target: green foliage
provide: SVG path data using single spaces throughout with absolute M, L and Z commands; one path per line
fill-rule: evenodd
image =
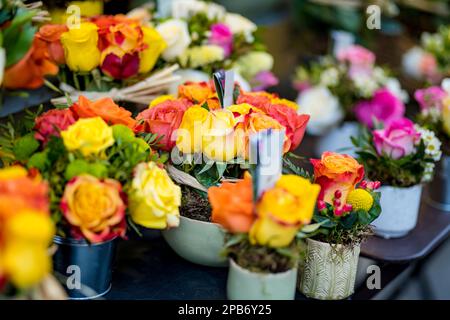
M 16 160 L 20 161 L 24 161 L 28 159 L 39 147 L 39 143 L 35 138 L 33 133 L 30 133 L 26 135 L 17 139 L 13 147 L 13 152 Z
M 286 155 L 288 156 L 283 157 L 283 173 L 286 174 L 291 174 L 295 175 L 300 176 L 313 182 L 314 178 L 308 171 L 294 164 L 291 159 L 291 158 L 296 156 L 291 153 L 290 153 Z

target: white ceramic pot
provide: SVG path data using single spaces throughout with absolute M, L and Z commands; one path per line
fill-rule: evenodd
M 227 297 L 231 300 L 293 300 L 295 297 L 295 290 L 297 278 L 297 270 L 296 268 L 280 273 L 255 273 L 241 267 L 234 261 L 230 259 L 230 267 L 228 275 L 227 288 Z
M 357 122 L 344 122 L 341 126 L 333 128 L 330 132 L 320 138 L 316 146 L 316 155 L 320 157 L 325 151 L 329 151 L 333 152 L 344 153 L 354 157 L 356 157 L 355 149 L 351 141 L 351 136 L 357 137 L 359 133 L 359 126 Z
M 408 188 L 403 188 L 387 186 L 383 186 L 380 188 L 381 194 L 381 207 L 382 211 L 379 217 L 372 223 L 376 235 L 386 238 L 398 238 L 404 236 L 409 232 L 415 228 L 419 213 L 422 189 L 422 185 L 416 185 Z
M 225 239 L 225 230 L 218 224 L 195 220 L 181 216 L 179 227 L 163 231 L 162 234 L 164 238 L 169 245 L 178 255 L 191 262 L 202 265 L 214 267 L 224 267 L 228 266 L 227 258 L 221 255 L 224 247 Z
M 360 246 L 346 247 L 339 245 L 333 247 L 328 243 L 321 242 L 307 238 L 307 249 L 305 261 L 300 262 L 299 275 L 299 289 L 305 296 L 316 299 L 325 300 L 338 300 L 346 298 L 353 294 L 360 250 Z

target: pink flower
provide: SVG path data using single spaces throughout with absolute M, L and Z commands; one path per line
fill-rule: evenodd
M 211 44 L 219 46 L 223 48 L 224 50 L 225 57 L 226 57 L 230 56 L 233 48 L 233 35 L 230 29 L 227 25 L 220 23 L 218 23 L 211 26 L 211 33 L 209 39 L 209 44 Z
M 139 57 L 137 53 L 133 54 L 126 54 L 122 57 L 117 56 L 113 52 L 106 55 L 101 66 L 102 71 L 109 76 L 115 79 L 125 79 L 129 78 L 138 74 L 140 62 Z
M 367 49 L 361 46 L 357 45 L 353 45 L 348 47 L 341 50 L 337 53 L 337 58 L 339 62 L 348 63 L 350 64 L 350 76 L 361 73 L 370 74 L 376 58 L 374 53 Z
M 393 121 L 385 128 L 380 130 L 376 130 L 373 132 L 374 144 L 378 154 L 381 155 L 385 155 L 395 160 L 396 160 L 409 155 L 415 152 L 415 147 L 420 140 L 421 134 L 415 130 L 413 122 L 406 118 L 402 118 Z
M 442 109 L 442 100 L 446 97 L 446 93 L 441 87 L 437 86 L 433 86 L 428 88 L 416 90 L 414 94 L 415 99 L 419 104 L 422 110 L 431 108 L 435 108 Z
M 435 58 L 432 54 L 428 53 L 425 53 L 422 58 L 419 65 L 419 69 L 420 69 L 422 74 L 423 74 L 428 78 L 432 79 L 437 77 L 438 75 L 438 70 L 437 63 Z
M 47 112 L 36 118 L 35 123 L 35 138 L 40 141 L 45 145 L 49 141 L 52 136 L 58 137 L 60 136 L 60 132 L 65 130 L 71 125 L 76 122 L 76 117 L 70 109 L 54 109 Z
M 357 103 L 354 109 L 355 115 L 358 120 L 370 128 L 373 127 L 373 120 L 375 119 L 387 125 L 394 120 L 404 117 L 405 107 L 402 101 L 395 96 L 387 89 L 380 89 L 374 93 L 373 99 L 362 101 Z
M 255 76 L 251 82 L 253 87 L 252 91 L 265 91 L 267 88 L 278 85 L 279 81 L 278 79 L 272 72 L 268 71 L 262 71 Z

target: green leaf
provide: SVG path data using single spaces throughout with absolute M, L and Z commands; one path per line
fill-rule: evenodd
M 70 180 L 75 177 L 80 175 L 90 173 L 90 168 L 89 163 L 84 160 L 80 159 L 77 159 L 70 163 L 66 168 L 64 175 L 65 179 Z
M 13 148 L 13 152 L 17 160 L 21 161 L 25 161 L 29 159 L 32 154 L 39 148 L 39 143 L 34 137 L 34 133 L 30 133 L 18 139 L 15 144 Z
M 108 176 L 108 167 L 101 163 L 96 162 L 98 163 L 89 164 L 88 169 L 88 173 L 93 176 L 100 179 L 107 178 Z
M 330 220 L 328 219 L 326 219 L 318 223 L 306 225 L 301 228 L 300 232 L 305 233 L 312 233 L 319 229 L 321 226 L 325 224 L 330 222 Z
M 35 168 L 42 172 L 46 170 L 46 169 L 49 165 L 50 164 L 48 159 L 47 152 L 38 152 L 34 154 L 33 154 L 29 160 L 27 164 L 28 168 Z
M 135 135 L 133 131 L 128 127 L 124 125 L 119 124 L 112 126 L 112 127 L 114 139 L 119 142 L 130 142 L 134 141 L 135 137 Z
M 6 67 L 10 67 L 18 62 L 23 58 L 30 48 L 32 44 L 37 28 L 32 26 L 30 22 L 35 13 L 34 11 L 26 11 L 16 15 L 16 16 L 8 27 L 3 31 L 4 37 L 4 47 L 8 48 L 7 52 L 6 63 Z

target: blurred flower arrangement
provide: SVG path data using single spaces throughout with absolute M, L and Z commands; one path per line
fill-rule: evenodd
M 314 169 L 314 182 L 321 186 L 317 204 L 317 210 L 312 220 L 320 224 L 320 228 L 309 234 L 308 237 L 327 243 L 351 246 L 358 245 L 366 237 L 371 234 L 370 224 L 381 214 L 380 199 L 380 192 L 376 191 L 381 185 L 379 181 L 364 181 L 364 167 L 350 156 L 331 152 L 325 152 L 320 159 L 310 159 Z
M 432 130 L 442 143 L 442 150 L 445 155 L 450 155 L 450 79 L 444 79 L 440 86 L 433 86 L 417 90 L 414 95 L 416 100 L 419 104 L 421 110 L 417 120 L 420 125 L 427 129 Z
M 448 75 L 450 71 L 450 59 L 448 55 L 450 48 L 450 27 L 443 25 L 439 27 L 437 32 L 433 34 L 429 33 L 423 33 L 421 41 L 423 50 L 428 53 L 431 54 L 434 59 L 437 68 L 437 72 L 444 77 Z
M 433 132 L 420 126 L 405 118 L 401 118 L 393 121 L 383 127 L 378 125 L 374 131 L 365 130 L 359 137 L 353 137 L 352 139 L 360 160 L 365 166 L 369 179 L 376 179 L 382 181 L 384 184 L 396 187 L 408 187 L 432 180 L 436 161 L 440 160 L 442 154 L 440 141 Z
M 157 154 L 153 152 L 150 145 L 157 141 L 157 137 L 151 134 L 136 136 L 133 130 L 136 124 L 130 112 L 115 104 L 112 100 L 107 98 L 94 102 L 82 96 L 70 108 L 49 110 L 31 121 L 27 126 L 16 131 L 7 130 L 3 132 L 1 149 L 5 156 L 1 158 L 5 162 L 20 162 L 30 168 L 39 170 L 50 186 L 50 208 L 58 227 L 58 234 L 62 236 L 83 239 L 96 243 L 109 240 L 118 236 L 125 237 L 127 222 L 126 216 L 127 208 L 130 215 L 129 223 L 133 228 L 135 223 L 150 228 L 161 229 L 178 226 L 178 209 L 181 199 L 180 190 L 170 179 Z
M 55 229 L 49 213 L 48 185 L 35 170 L 28 171 L 20 166 L 12 166 L 12 167 L 0 169 L 0 295 L 13 296 L 22 296 L 37 288 L 51 272 L 51 260 L 49 249 Z
M 58 0 L 52 0 L 48 1 L 45 1 L 45 6 L 49 11 L 52 23 L 59 24 L 65 24 L 69 16 L 66 9 L 73 5 L 78 6 L 81 16 L 86 17 L 90 17 L 97 16 L 103 14 L 104 0 L 84 0 L 80 1 Z
M 208 79 L 212 73 L 222 69 L 233 69 L 237 72 L 256 90 L 263 90 L 278 83 L 278 80 L 271 71 L 274 62 L 272 56 L 266 52 L 265 47 L 257 37 L 257 25 L 240 15 L 227 12 L 225 8 L 219 5 L 208 2 L 194 0 L 192 1 L 173 1 L 169 18 L 158 19 L 156 28 L 168 44 L 162 55 L 163 60 L 170 63 L 178 62 L 183 69 L 196 70 L 186 74 L 184 80 L 198 80 L 191 77 L 198 76 L 198 71 L 202 72 L 204 79 Z
M 253 196 L 252 177 L 247 173 L 242 180 L 235 183 L 226 182 L 216 187 L 211 187 L 208 191 L 208 195 L 212 208 L 212 221 L 221 225 L 231 234 L 225 246 L 227 255 L 242 267 L 252 272 L 265 273 L 280 273 L 297 267 L 299 252 L 296 240 L 296 236 L 299 230 L 310 222 L 312 218 L 317 197 L 320 190 L 319 185 L 311 183 L 308 179 L 294 175 L 282 175 L 273 188 L 266 190 L 258 200 L 254 201 Z
M 356 120 L 368 127 L 373 127 L 373 120 L 388 123 L 403 116 L 405 111 L 405 103 L 408 99 L 407 93 L 401 89 L 399 81 L 391 76 L 389 71 L 376 65 L 374 53 L 358 45 L 352 45 L 339 51 L 336 57 L 326 56 L 317 62 L 313 62 L 309 68 L 301 66 L 297 70 L 293 85 L 300 91 L 297 102 L 301 107 L 300 111 L 311 115 L 310 125 L 307 130 L 313 134 L 321 135 L 344 120 Z
M 1 38 L 0 47 L 0 84 L 7 89 L 35 89 L 43 85 L 45 80 L 45 76 L 58 74 L 58 66 L 51 60 L 45 44 L 36 36 L 37 29 L 32 25 L 36 22 L 46 21 L 48 13 L 40 9 L 41 3 L 24 4 L 20 1 L 3 0 L 0 2 L 2 13 L 0 19 L 0 34 Z

